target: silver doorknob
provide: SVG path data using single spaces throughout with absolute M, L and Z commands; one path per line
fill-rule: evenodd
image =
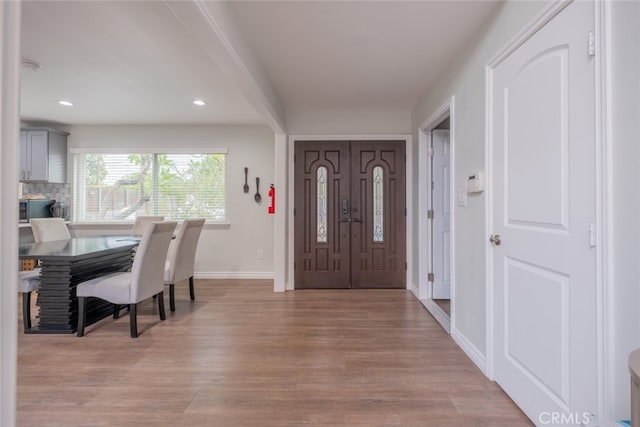
M 498 234 L 495 234 L 491 235 L 489 240 L 493 245 L 498 246 L 501 244 L 501 236 Z

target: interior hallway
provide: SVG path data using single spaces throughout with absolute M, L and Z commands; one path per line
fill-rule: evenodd
M 426 426 L 530 426 L 530 422 L 496 384 L 486 379 L 408 290 L 314 290 L 274 293 L 271 281 L 228 281 L 197 280 L 195 303 L 190 303 L 186 285 L 176 287 L 176 311 L 161 323 L 150 300 L 139 308 L 138 325 L 141 336 L 131 340 L 126 312 L 117 321 L 109 318 L 89 327 L 84 338 L 64 335 L 19 335 L 18 360 L 17 420 L 19 426 L 172 426 L 297 426 L 301 425 Z

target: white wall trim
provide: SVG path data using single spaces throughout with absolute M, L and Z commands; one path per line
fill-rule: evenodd
M 408 287 L 409 291 L 419 300 L 419 289 L 418 285 L 414 282 L 409 286 Z
M 432 207 L 428 196 L 429 192 L 431 168 L 430 163 L 426 161 L 428 148 L 431 144 L 431 131 L 446 118 L 450 118 L 449 142 L 450 146 L 450 201 L 451 205 L 450 220 L 450 246 L 451 290 L 451 311 L 448 321 L 449 326 L 445 330 L 450 333 L 451 329 L 455 323 L 455 270 L 456 266 L 455 255 L 456 234 L 455 229 L 455 204 L 456 196 L 455 173 L 456 169 L 455 156 L 455 96 L 452 95 L 442 104 L 424 121 L 420 125 L 418 131 L 419 142 L 418 153 L 418 271 L 419 300 L 428 300 L 432 304 L 424 304 L 428 311 L 437 318 L 432 309 L 441 309 L 432 300 L 432 283 L 427 281 L 427 274 L 433 270 L 431 247 L 431 238 L 429 234 L 429 223 L 426 219 L 427 211 Z M 427 262 L 419 262 L 423 259 Z M 440 315 L 444 315 L 443 311 Z
M 493 149 L 491 142 L 493 137 L 493 129 L 491 124 L 493 116 L 491 112 L 491 107 L 493 104 L 493 70 L 495 66 L 487 64 L 485 68 L 485 164 L 484 168 L 487 185 L 485 187 L 485 230 L 484 235 L 488 237 L 491 233 L 493 214 L 493 198 L 492 183 L 494 178 L 492 161 Z M 494 293 L 493 282 L 493 260 L 490 245 L 485 242 L 485 272 L 486 294 L 486 310 L 485 314 L 486 320 L 486 371 L 488 378 L 494 380 L 494 352 L 493 348 L 494 338 L 494 311 L 493 297 Z
M 106 230 L 114 232 L 119 232 L 123 234 L 128 234 L 132 229 L 134 222 L 125 222 L 118 221 L 114 222 L 71 222 L 66 225 L 72 230 L 98 230 L 102 232 Z M 231 224 L 227 223 L 205 222 L 204 227 L 205 230 L 210 229 L 216 229 L 218 230 L 231 228 Z M 26 223 L 24 224 L 20 224 L 21 227 L 30 227 L 30 224 Z M 180 224 L 183 220 L 175 220 Z
M 228 154 L 230 150 L 226 147 L 193 147 L 185 146 L 171 148 L 167 147 L 157 148 L 151 148 L 145 147 L 141 148 L 123 147 L 113 147 L 97 148 L 77 147 L 71 148 L 67 151 L 71 154 L 125 154 L 134 153 L 153 154 L 157 153 L 166 154 L 189 154 L 193 153 L 202 154 Z
M 596 33 L 597 42 L 596 69 L 596 208 L 597 233 L 600 237 L 596 251 L 596 280 L 597 294 L 596 298 L 597 334 L 597 375 L 598 415 L 600 419 L 606 419 L 612 409 L 613 383 L 613 374 L 612 357 L 607 357 L 607 350 L 613 348 L 613 298 L 610 283 L 613 283 L 613 265 L 610 236 L 612 225 L 610 220 L 613 206 L 611 134 L 612 130 L 611 117 L 610 46 L 610 7 L 609 2 L 594 1 Z M 552 3 L 486 64 L 485 69 L 485 168 L 488 184 L 493 182 L 492 163 L 493 150 L 492 107 L 493 103 L 492 92 L 493 70 L 513 52 L 571 3 L 572 1 L 561 0 Z M 494 376 L 494 341 L 495 319 L 494 314 L 493 257 L 488 240 L 485 260 L 486 264 L 487 302 L 486 373 L 491 380 Z M 486 212 L 485 235 L 490 236 L 493 220 L 493 192 L 490 184 L 486 189 Z
M 487 377 L 487 366 L 485 357 L 482 354 L 469 340 L 456 329 L 452 329 L 451 334 L 453 339 L 460 347 L 465 353 Z
M 287 136 L 283 134 L 275 134 L 275 141 L 274 182 L 276 193 L 274 232 L 274 253 L 273 257 L 274 279 L 274 292 L 283 292 L 287 289 L 288 275 L 287 267 L 289 258 L 288 255 L 288 226 L 287 222 L 289 218 L 288 213 L 288 196 L 289 188 L 287 180 L 289 165 L 293 165 L 289 161 L 288 152 Z
M 435 303 L 433 299 L 420 299 L 420 302 L 449 335 L 451 335 L 451 321 L 450 316 Z M 471 357 L 471 355 L 468 356 Z
M 598 355 L 598 412 L 602 420 L 614 419 L 615 383 L 615 349 L 614 332 L 615 322 L 613 317 L 615 312 L 613 289 L 614 279 L 613 222 L 614 195 L 613 162 L 612 84 L 611 77 L 612 64 L 611 59 L 611 1 L 595 1 L 596 67 L 596 211 L 597 234 L 600 238 L 597 250 L 597 312 L 599 328 L 597 341 Z
M 406 288 L 410 290 L 415 287 L 413 281 L 413 246 L 412 242 L 413 234 L 413 182 L 412 178 L 413 170 L 412 136 L 404 134 L 388 135 L 366 135 L 362 134 L 352 135 L 309 135 L 297 134 L 288 136 L 289 146 L 289 163 L 290 167 L 288 173 L 288 210 L 287 214 L 288 222 L 288 257 L 287 274 L 289 279 L 286 286 L 286 290 L 291 290 L 295 288 L 293 267 L 294 263 L 294 219 L 293 215 L 294 201 L 294 145 L 296 140 L 305 141 L 351 141 L 368 140 L 375 141 L 394 140 L 399 141 L 404 139 L 406 146 L 406 205 L 407 209 L 406 226 L 406 260 L 407 264 L 406 279 Z
M 491 58 L 487 63 L 487 67 L 495 68 L 511 54 L 523 44 L 539 30 L 547 24 L 552 19 L 572 2 L 574 0 L 554 0 L 528 25 L 523 28 L 517 35 Z
M 20 125 L 19 111 L 20 75 L 20 46 L 21 2 L 0 2 L 0 142 L 0 198 L 3 206 L 14 207 L 18 196 L 19 135 Z M 0 212 L 0 298 L 0 395 L 0 426 L 16 426 L 17 357 L 17 346 L 18 314 L 16 261 L 18 257 L 18 214 L 16 209 L 8 208 Z
M 208 272 L 194 272 L 194 279 L 259 279 L 270 280 L 274 279 L 274 272 L 250 272 L 228 271 L 212 271 Z

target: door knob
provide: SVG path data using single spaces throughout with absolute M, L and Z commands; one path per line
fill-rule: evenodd
M 498 234 L 492 234 L 489 239 L 492 244 L 496 246 L 499 246 L 501 243 L 501 236 Z

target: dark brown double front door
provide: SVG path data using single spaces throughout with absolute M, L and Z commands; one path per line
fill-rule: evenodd
M 405 196 L 405 141 L 373 141 L 341 142 L 295 141 L 295 193 L 294 250 L 295 288 L 404 288 L 406 284 L 406 219 Z

